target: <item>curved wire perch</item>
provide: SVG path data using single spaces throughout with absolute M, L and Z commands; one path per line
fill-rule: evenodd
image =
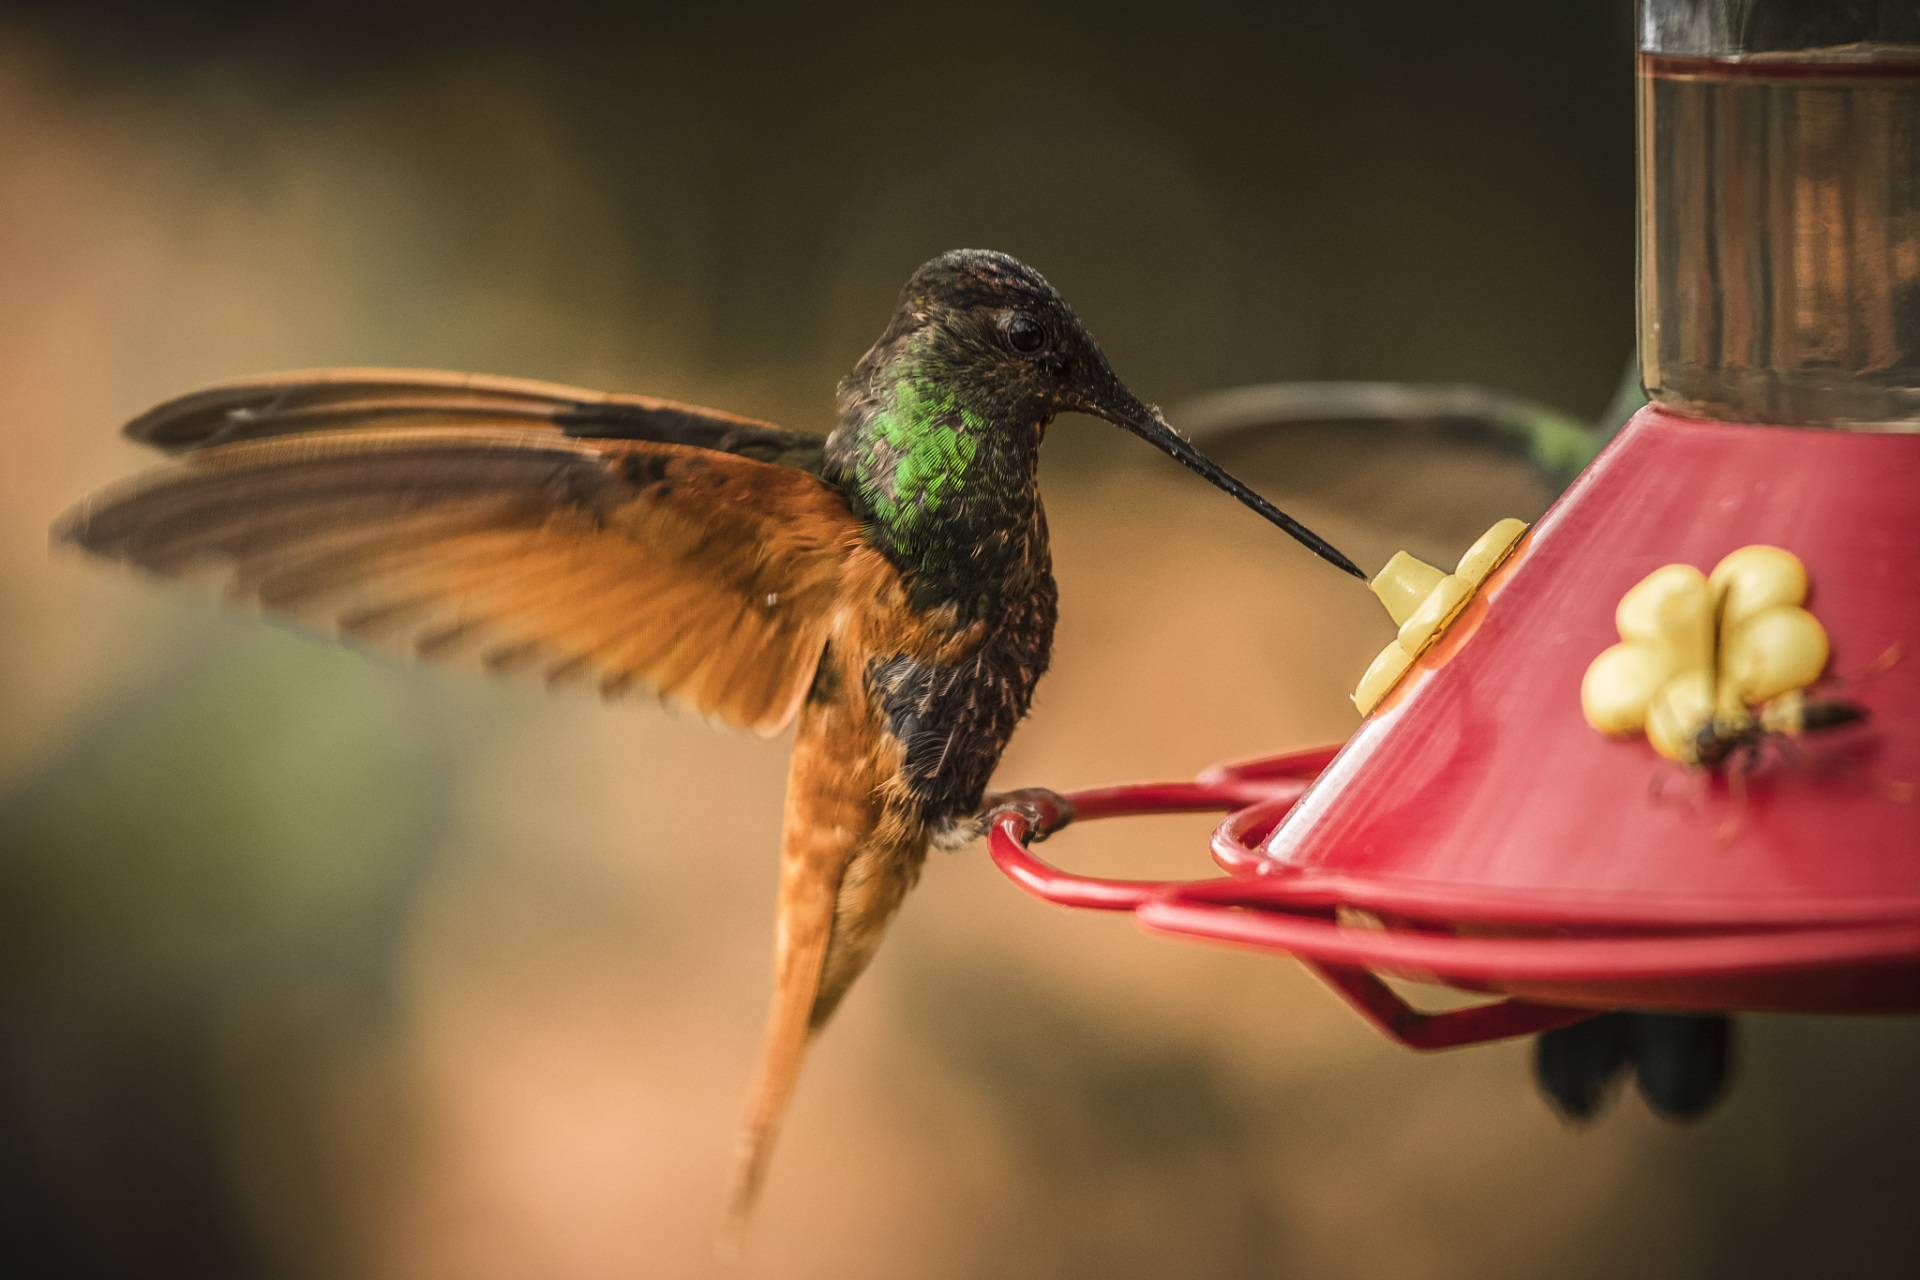
M 1033 895 L 1060 906 L 1130 912 L 1149 930 L 1276 949 L 1259 931 L 1286 922 L 1325 929 L 1342 929 L 1335 921 L 1317 916 L 1275 917 L 1274 913 L 1242 910 L 1234 894 L 1247 883 L 1241 876 L 1182 882 L 1151 881 L 1081 876 L 1053 867 L 1026 848 L 1027 817 L 1014 811 L 995 818 L 989 834 L 990 855 L 1005 875 Z M 1071 793 L 1076 820 L 1161 813 L 1232 811 L 1222 829 L 1255 812 L 1269 829 L 1295 803 L 1338 749 L 1327 747 L 1251 761 L 1214 766 L 1194 781 L 1131 784 Z M 1583 1020 L 1601 1011 L 1510 999 L 1432 1014 L 1417 1011 L 1367 968 L 1303 957 L 1304 962 L 1371 1023 L 1396 1042 L 1417 1049 L 1439 1049 L 1537 1032 Z M 1236 838 L 1248 830 L 1243 822 L 1236 829 Z

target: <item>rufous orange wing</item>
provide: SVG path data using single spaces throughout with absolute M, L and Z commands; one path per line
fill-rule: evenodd
M 127 434 L 184 456 L 90 498 L 55 525 L 54 538 L 171 577 L 214 577 L 234 599 L 406 654 L 592 685 L 609 696 L 647 687 L 702 714 L 770 736 L 789 725 L 807 700 L 830 640 L 838 650 L 799 732 L 783 830 L 773 1006 L 730 1199 L 729 1231 L 743 1230 L 807 1044 L 860 971 L 917 870 L 927 839 L 914 810 L 889 793 L 899 751 L 879 749 L 880 721 L 864 690 L 866 650 L 874 644 L 935 659 L 968 649 L 976 635 L 927 635 L 912 621 L 898 571 L 866 544 L 843 496 L 816 476 L 820 439 L 699 406 L 506 379 L 426 372 L 349 369 L 270 375 L 178 397 L 133 421 Z
M 804 471 L 701 448 L 648 441 L 572 438 L 550 427 L 367 425 L 207 446 L 91 498 L 56 525 L 55 537 L 172 577 L 211 573 L 238 599 L 404 653 L 594 685 L 607 696 L 648 687 L 698 712 L 769 735 L 781 731 L 798 709 L 825 643 L 846 557 L 859 540 L 859 529 L 839 494 Z

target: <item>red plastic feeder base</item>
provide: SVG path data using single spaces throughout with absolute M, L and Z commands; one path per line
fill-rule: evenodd
M 1229 810 L 1211 845 L 1226 877 L 1170 884 L 1070 876 L 1024 849 L 1022 820 L 1002 816 L 991 835 L 991 853 L 1004 872 L 1035 895 L 1066 906 L 1131 911 L 1144 929 L 1297 955 L 1392 1038 L 1419 1049 L 1533 1033 L 1614 1008 L 1850 1013 L 1920 1013 L 1920 806 L 1889 799 L 1920 774 L 1920 436 L 1702 423 L 1644 410 L 1562 499 L 1347 744 L 1208 770 L 1193 782 L 1109 788 L 1072 795 L 1081 819 L 1136 813 Z M 1838 670 L 1884 669 L 1843 692 L 1869 713 L 1847 743 L 1811 740 L 1731 787 L 1724 772 L 1683 773 L 1640 740 L 1606 739 L 1583 722 L 1578 691 L 1587 663 L 1617 639 L 1613 610 L 1625 590 L 1662 563 L 1710 567 L 1730 551 L 1755 542 L 1783 546 L 1804 560 Z M 1379 979 L 1383 973 L 1506 998 L 1495 1003 L 1430 1015 L 1415 1012 Z
M 990 833 L 990 856 L 1008 878 L 1045 902 L 1084 909 L 1128 911 L 1149 931 L 1295 955 L 1389 1038 L 1414 1049 L 1442 1049 L 1537 1033 L 1618 1008 L 1920 1013 L 1920 921 L 1831 928 L 1631 932 L 1561 929 L 1495 936 L 1466 935 L 1435 922 L 1356 923 L 1340 917 L 1337 887 L 1275 881 L 1259 845 L 1340 749 L 1333 746 L 1210 768 L 1192 782 L 1141 783 L 1072 793 L 1077 820 L 1161 813 L 1231 811 L 1212 836 L 1213 855 L 1230 876 L 1163 883 L 1081 876 L 1051 866 L 1025 847 L 1025 819 L 1003 814 Z M 1381 974 L 1509 998 L 1428 1015 L 1417 1011 L 1381 980 Z

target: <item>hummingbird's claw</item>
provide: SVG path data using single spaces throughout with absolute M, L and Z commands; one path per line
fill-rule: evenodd
M 1024 788 L 1013 791 L 987 795 L 980 821 L 983 832 L 990 831 L 997 818 L 1005 814 L 1013 814 L 1026 820 L 1026 843 L 1039 842 L 1075 820 L 1075 806 L 1065 797 L 1047 788 Z

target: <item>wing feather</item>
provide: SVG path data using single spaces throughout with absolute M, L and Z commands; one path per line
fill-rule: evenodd
M 478 425 L 377 426 L 253 438 L 205 447 L 85 502 L 55 527 L 55 538 L 174 577 L 214 570 L 238 599 L 371 643 L 432 660 L 470 660 L 486 670 L 593 684 L 609 697 L 647 686 L 702 713 L 770 735 L 785 726 L 803 698 L 833 621 L 847 557 L 859 543 L 858 527 L 839 494 L 805 471 L 690 446 L 632 439 L 572 438 L 554 430 L 504 428 L 491 418 Z
M 608 393 L 525 379 L 428 370 L 340 368 L 284 372 L 235 381 L 173 399 L 135 418 L 125 429 L 131 439 L 171 452 L 270 437 L 346 429 L 483 425 L 533 430 L 564 437 L 629 439 L 683 444 L 819 472 L 822 438 L 721 410 L 655 397 Z

